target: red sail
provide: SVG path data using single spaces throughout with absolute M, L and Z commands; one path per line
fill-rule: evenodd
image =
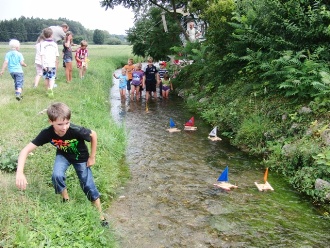
M 185 123 L 185 126 L 194 126 L 194 117 L 191 117 L 189 121 Z

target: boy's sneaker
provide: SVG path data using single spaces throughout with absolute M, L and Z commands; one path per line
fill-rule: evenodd
M 21 94 L 17 94 L 16 96 L 16 100 L 20 101 L 21 99 L 22 101 L 23 96 L 22 98 Z
M 100 220 L 102 221 L 100 222 L 102 227 L 109 227 L 109 223 L 106 219 L 102 219 L 104 220 Z
M 62 203 L 66 203 L 69 202 L 69 199 L 63 198 L 62 199 Z

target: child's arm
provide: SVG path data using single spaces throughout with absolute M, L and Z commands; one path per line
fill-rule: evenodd
M 91 149 L 89 157 L 87 163 L 87 167 L 89 167 L 95 164 L 95 160 L 97 144 L 97 135 L 95 131 L 91 130 L 91 136 L 90 134 L 91 138 Z
M 20 64 L 25 67 L 27 67 L 26 63 L 22 60 L 21 62 L 20 60 Z
M 18 164 L 16 174 L 16 185 L 19 189 L 24 190 L 26 189 L 26 185 L 28 184 L 26 178 L 24 174 L 24 169 L 25 163 L 29 153 L 33 151 L 33 150 L 37 148 L 37 146 L 30 142 L 30 143 L 23 148 L 20 153 L 18 159 Z
M 119 78 L 119 76 L 118 78 L 114 72 L 113 74 L 113 78 L 114 76 L 117 80 Z
M 2 68 L 0 72 L 0 76 L 1 75 L 5 72 L 4 71 L 6 68 L 8 64 L 8 61 L 5 60 L 3 64 Z
M 76 50 L 75 57 L 75 58 L 77 62 L 81 62 L 81 60 L 79 58 L 79 50 Z
M 158 85 L 159 85 L 161 81 L 159 80 L 161 80 L 159 76 L 159 73 L 157 71 L 156 76 L 156 80 Z
M 142 81 L 142 87 L 145 88 L 145 83 L 146 77 L 144 73 Z

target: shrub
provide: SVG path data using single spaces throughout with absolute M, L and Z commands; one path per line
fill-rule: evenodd
M 2 170 L 6 172 L 12 172 L 16 171 L 17 165 L 18 153 L 17 151 L 12 149 L 8 149 L 7 151 L 1 153 L 0 156 L 0 170 Z
M 270 122 L 267 117 L 263 116 L 259 114 L 252 114 L 243 120 L 242 124 L 238 130 L 234 140 L 233 141 L 234 144 L 238 146 L 246 145 L 252 152 L 257 153 L 265 146 L 266 137 L 266 133 L 270 128 Z

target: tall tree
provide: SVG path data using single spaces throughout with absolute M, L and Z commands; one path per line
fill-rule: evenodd
M 94 32 L 93 38 L 93 42 L 96 44 L 104 44 L 104 42 L 105 36 L 103 31 L 96 29 Z
M 126 8 L 132 8 L 138 16 L 140 12 L 141 13 L 146 13 L 149 8 L 152 7 L 157 7 L 166 13 L 173 16 L 173 20 L 176 20 L 178 27 L 180 27 L 182 33 L 186 38 L 188 41 L 188 36 L 186 33 L 185 27 L 182 26 L 180 22 L 179 14 L 177 13 L 177 9 L 182 8 L 186 10 L 187 12 L 188 5 L 190 1 L 186 0 L 103 0 L 100 2 L 101 6 L 101 7 L 105 7 L 106 11 L 109 8 L 113 9 L 116 6 L 121 5 L 125 7 Z
M 171 55 L 170 48 L 174 46 L 179 46 L 181 42 L 179 35 L 181 31 L 176 22 L 170 15 L 166 14 L 167 32 L 164 31 L 161 15 L 162 10 L 157 7 L 154 7 L 149 9 L 148 13 L 141 18 L 135 23 L 135 27 L 129 29 L 127 39 L 133 46 L 133 53 L 140 56 L 145 56 L 150 55 L 156 60 L 167 60 L 166 55 Z

